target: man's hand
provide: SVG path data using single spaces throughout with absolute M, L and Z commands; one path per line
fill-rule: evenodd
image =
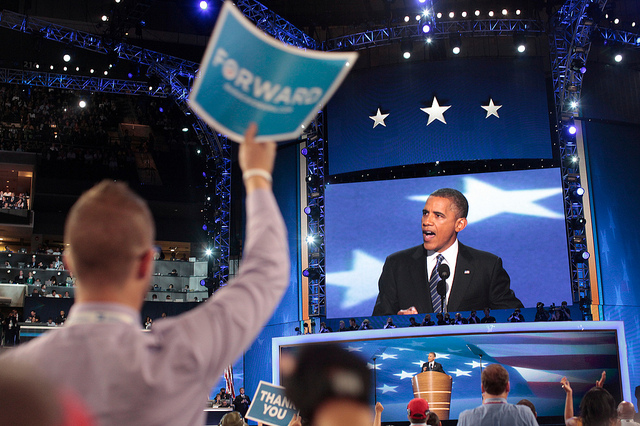
M 414 306 L 410 307 L 410 308 L 398 311 L 397 315 L 417 315 L 418 313 L 417 309 Z
M 239 163 L 243 173 L 249 171 L 253 172 L 258 171 L 245 179 L 245 186 L 248 193 L 258 188 L 271 188 L 271 182 L 268 178 L 272 173 L 275 160 L 276 146 L 275 142 L 255 143 L 255 137 L 257 130 L 257 126 L 253 122 L 245 133 L 245 141 L 240 145 L 238 157 Z M 266 177 L 261 175 L 259 171 L 262 171 L 269 176 Z
M 572 393 L 572 389 L 568 380 L 565 376 L 561 380 L 562 389 L 567 393 Z

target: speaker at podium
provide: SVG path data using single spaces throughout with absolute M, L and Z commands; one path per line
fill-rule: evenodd
M 427 400 L 430 411 L 435 412 L 441 420 L 448 420 L 450 411 L 452 381 L 452 377 L 444 373 L 434 371 L 420 372 L 412 378 L 412 382 L 414 398 L 421 398 Z

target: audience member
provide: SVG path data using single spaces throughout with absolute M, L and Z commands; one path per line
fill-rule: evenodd
M 215 400 L 216 404 L 221 407 L 227 407 L 231 406 L 231 394 L 227 393 L 225 388 L 221 388 L 219 393 L 216 395 Z
M 437 313 L 436 316 L 437 322 L 436 320 L 437 325 L 448 325 L 448 324 L 445 320 L 442 313 Z
M 468 324 L 479 324 L 481 321 L 479 317 L 477 317 L 476 312 L 475 310 L 472 310 L 470 314 L 470 316 L 467 321 L 468 321 Z
M 0 361 L 0 395 L 2 395 L 2 411 L 0 425 L 16 426 L 91 426 L 95 423 L 85 405 L 76 394 L 48 380 L 45 374 L 36 367 L 18 361 L 14 362 L 4 359 Z
M 332 330 L 331 328 L 327 326 L 325 322 L 321 322 L 320 324 L 320 328 L 319 332 L 322 333 L 328 333 L 332 332 Z
M 410 317 L 409 319 L 410 325 L 409 323 L 409 327 L 417 327 L 421 325 L 417 323 L 414 317 Z
M 435 322 L 431 320 L 431 318 L 430 314 L 426 314 L 422 323 L 421 322 L 421 326 L 434 326 L 435 324 Z
M 516 308 L 512 314 L 511 314 L 507 320 L 509 322 L 525 322 L 525 318 L 524 317 L 521 313 L 520 308 Z
M 19 284 L 25 284 L 26 282 L 26 278 L 25 278 L 23 270 L 19 270 L 18 274 L 14 279 L 14 283 Z
M 441 426 L 441 424 L 440 420 L 438 416 L 435 412 L 430 412 L 430 413 L 429 417 L 427 421 L 427 425 L 432 426 Z
M 636 414 L 635 408 L 633 403 L 626 401 L 622 401 L 617 408 L 617 415 L 621 426 L 640 426 L 640 424 L 634 421 L 634 418 Z
M 224 415 L 220 421 L 219 426 L 247 426 L 247 423 L 243 420 L 243 416 L 237 411 L 233 411 Z
M 485 308 L 484 309 L 484 316 L 481 320 L 481 323 L 496 323 L 496 319 L 492 316 L 490 314 L 491 309 L 487 307 Z
M 410 425 L 422 426 L 426 426 L 431 414 L 428 403 L 425 399 L 419 398 L 414 398 L 408 403 L 407 408 L 407 414 Z
M 342 319 L 339 323 L 339 327 L 338 332 L 349 331 L 349 330 L 346 326 L 344 321 Z
M 485 368 L 481 375 L 481 389 L 483 396 L 483 401 L 482 405 L 476 408 L 464 411 L 459 415 L 458 426 L 486 426 L 503 425 L 518 426 L 522 425 L 527 426 L 537 426 L 537 422 L 531 410 L 527 407 L 520 405 L 515 405 L 507 403 L 507 397 L 510 390 L 509 375 L 506 369 L 498 364 L 491 364 Z
M 574 417 L 573 402 L 573 392 L 570 383 L 566 377 L 561 378 L 561 386 L 566 391 L 564 420 L 567 426 L 614 426 L 617 422 L 617 412 L 615 402 L 610 393 L 603 388 L 604 382 L 606 378 L 606 372 L 603 371 L 600 378 L 593 387 L 583 397 L 580 404 L 580 417 Z
M 370 406 L 371 374 L 364 360 L 354 353 L 349 352 L 334 344 L 322 344 L 304 347 L 300 351 L 296 361 L 287 354 L 280 365 L 287 396 L 294 404 L 303 420 L 310 426 L 372 426 L 373 420 Z
M 522 399 L 515 404 L 517 405 L 521 405 L 529 407 L 534 415 L 534 416 L 537 420 L 537 413 L 534 405 L 530 400 L 526 399 Z
M 367 330 L 372 329 L 372 327 L 370 323 L 369 319 L 364 319 L 359 329 L 362 330 Z
M 544 308 L 544 303 L 540 302 L 539 301 L 536 305 L 536 312 L 534 320 L 534 322 L 547 321 L 549 320 L 549 314 Z
M 352 330 L 357 330 L 359 329 L 357 325 L 356 320 L 354 318 L 350 318 L 349 322 L 350 326 L 349 325 L 349 330 L 354 331 Z
M 468 324 L 468 322 L 466 318 L 462 317 L 463 316 L 459 313 L 456 313 L 452 322 L 453 325 L 461 325 Z
M 374 414 L 373 426 L 381 426 L 381 416 L 384 409 L 383 405 L 378 401 L 377 401 L 375 406 L 374 408 L 375 416 Z
M 386 329 L 395 329 L 396 327 L 397 326 L 393 323 L 393 319 L 390 317 L 388 317 L 387 321 L 385 324 L 383 328 Z
M 59 325 L 63 324 L 66 320 L 67 318 L 64 310 L 61 310 L 59 315 L 56 317 L 55 322 L 55 323 Z
M 65 227 L 65 264 L 78 280 L 76 299 L 65 326 L 53 333 L 46 333 L 17 349 L 3 353 L 3 357 L 23 360 L 33 365 L 42 365 L 56 359 L 56 368 L 47 369 L 47 376 L 55 382 L 73 389 L 84 398 L 102 426 L 144 425 L 148 424 L 189 425 L 203 424 L 202 397 L 218 379 L 222 370 L 236 359 L 251 343 L 271 316 L 289 282 L 289 262 L 285 227 L 272 193 L 270 179 L 276 148 L 275 143 L 254 143 L 256 128 L 253 124 L 246 133 L 246 141 L 239 146 L 239 162 L 246 189 L 247 231 L 242 266 L 230 284 L 217 292 L 214 299 L 170 320 L 157 322 L 148 333 L 140 333 L 140 310 L 153 276 L 154 230 L 153 219 L 146 203 L 124 184 L 111 181 L 102 182 L 83 195 L 71 209 Z

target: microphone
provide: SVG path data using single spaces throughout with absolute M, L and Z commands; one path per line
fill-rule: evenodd
M 446 292 L 446 280 L 450 275 L 450 269 L 447 264 L 441 263 L 438 267 L 438 273 L 441 279 L 437 284 L 437 291 L 440 296 L 444 299 Z

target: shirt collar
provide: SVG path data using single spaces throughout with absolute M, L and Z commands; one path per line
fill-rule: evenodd
M 459 244 L 457 238 L 456 239 L 453 244 L 448 248 L 442 252 L 437 252 L 429 250 L 426 250 L 427 259 L 431 260 L 436 258 L 438 254 L 442 254 L 445 260 L 449 265 L 453 260 L 457 258 Z
M 86 303 L 76 303 L 70 309 L 65 325 L 72 325 L 90 323 L 106 323 L 104 322 L 116 323 L 141 324 L 141 318 L 140 313 L 132 308 L 121 304 L 108 302 L 88 302 Z

